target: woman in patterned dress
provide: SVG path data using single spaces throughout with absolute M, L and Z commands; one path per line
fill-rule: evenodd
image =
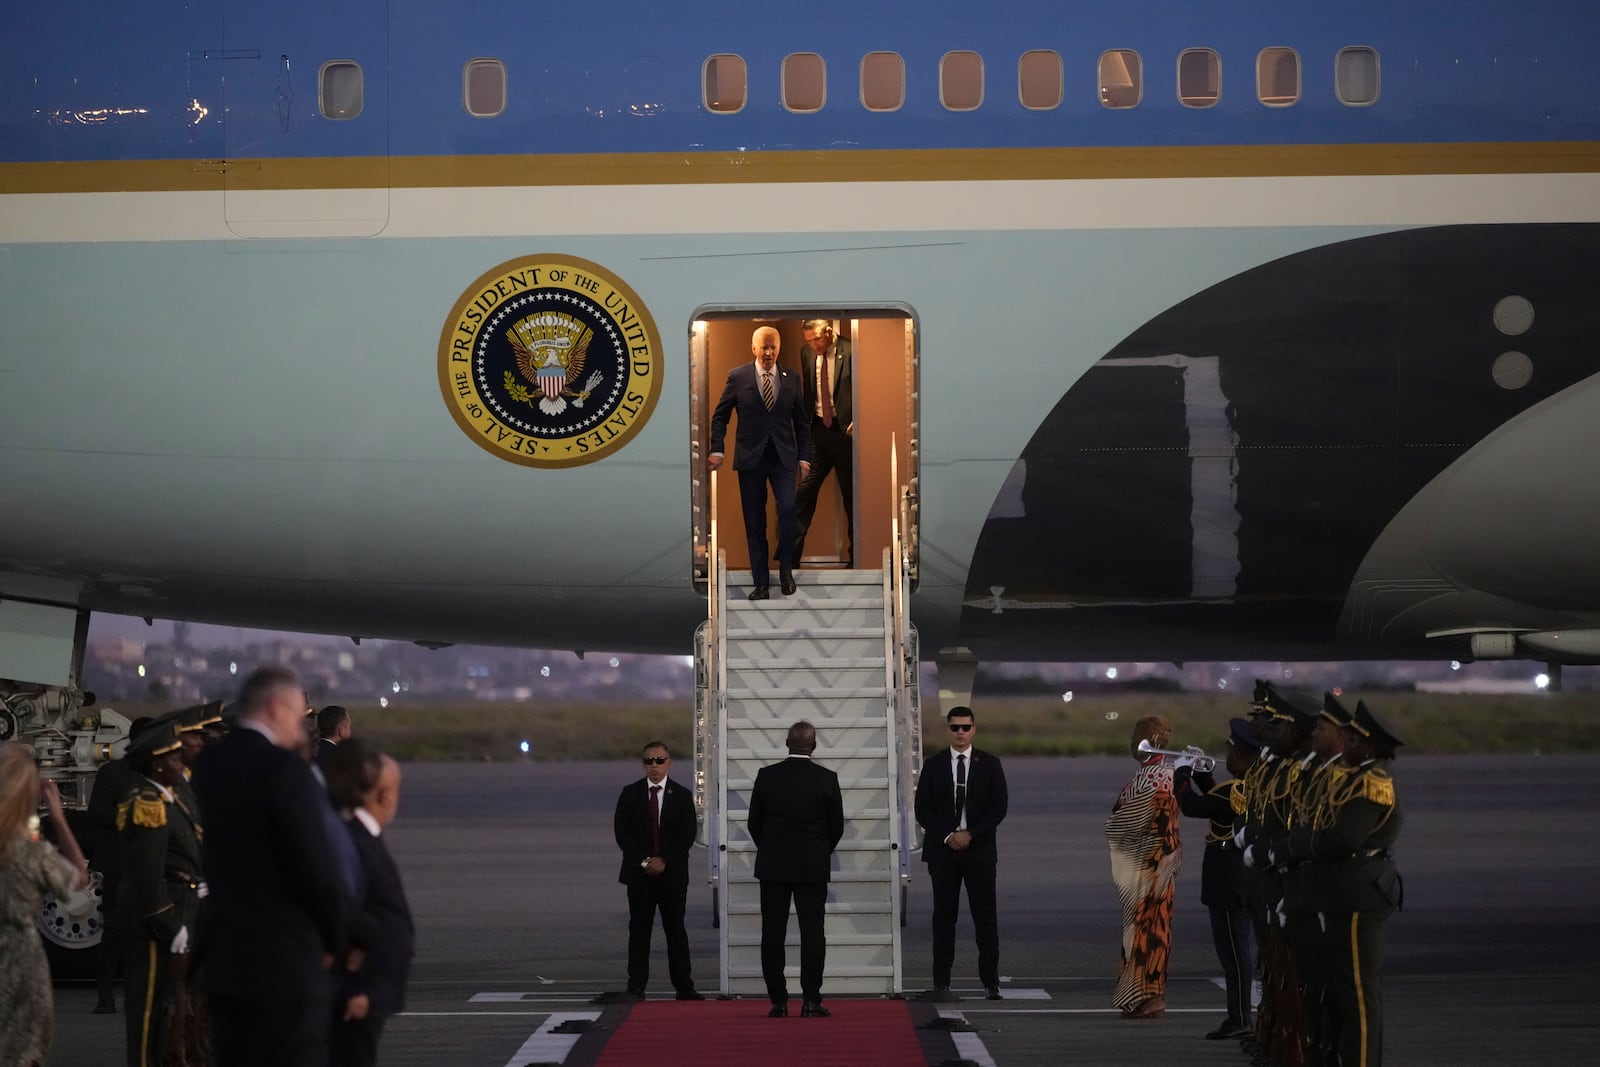
M 1177 806 L 1173 789 L 1173 768 L 1160 756 L 1148 756 L 1138 751 L 1140 742 L 1147 739 L 1154 748 L 1166 748 L 1172 731 L 1170 721 L 1158 715 L 1139 719 L 1134 728 L 1130 751 L 1141 766 L 1118 796 L 1106 825 L 1113 877 L 1120 896 L 1123 920 L 1120 975 L 1112 1000 L 1128 1019 L 1158 1018 L 1165 1011 L 1164 991 L 1167 971 L 1175 881 L 1181 865 Z
M 30 749 L 18 744 L 0 744 L 0 962 L 0 1067 L 35 1067 L 46 1063 L 53 1031 L 53 1012 L 50 974 L 37 925 L 45 892 L 61 896 L 90 884 L 86 861 L 68 827 L 54 782 L 41 783 Z M 61 845 L 61 851 L 39 839 L 35 812 L 41 793 Z

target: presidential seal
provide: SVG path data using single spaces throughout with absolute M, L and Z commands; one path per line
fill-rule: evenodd
M 659 336 L 647 310 L 632 289 L 598 265 L 572 256 L 538 255 L 509 261 L 482 275 L 458 300 L 441 333 L 438 382 L 455 422 L 480 446 L 508 461 L 539 467 L 570 467 L 605 458 L 624 446 L 647 421 L 659 395 L 663 361 Z

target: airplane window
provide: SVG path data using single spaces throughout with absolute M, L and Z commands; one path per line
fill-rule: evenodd
M 1101 103 L 1106 107 L 1113 109 L 1124 109 L 1136 107 L 1142 97 L 1142 62 L 1138 52 L 1131 50 L 1120 49 L 1105 51 L 1100 57 L 1098 70 Z
M 1178 95 L 1182 104 L 1189 107 L 1202 108 L 1215 105 L 1220 98 L 1221 80 L 1221 58 L 1214 50 L 1206 48 L 1186 49 L 1179 54 L 1177 75 Z
M 506 87 L 506 68 L 501 60 L 490 58 L 479 58 L 468 61 L 463 70 L 463 102 L 466 112 L 476 117 L 492 117 L 500 115 L 505 109 L 507 96 Z
M 746 65 L 742 57 L 732 54 L 711 55 L 706 61 L 703 72 L 703 102 L 707 110 L 716 113 L 733 113 L 741 110 L 745 105 L 747 93 Z
M 872 111 L 895 111 L 903 105 L 905 96 L 905 75 L 903 58 L 895 52 L 872 52 L 863 57 L 861 65 L 861 97 L 864 107 Z
M 1019 97 L 1023 106 L 1028 109 L 1047 110 L 1059 107 L 1064 97 L 1064 78 L 1062 57 L 1054 50 L 1032 50 L 1022 54 L 1018 64 Z
M 954 111 L 968 111 L 977 109 L 983 101 L 983 66 L 981 56 L 973 51 L 951 51 L 942 57 L 940 67 L 940 87 L 941 101 L 946 109 Z
M 1369 47 L 1357 46 L 1340 49 L 1336 57 L 1336 94 L 1341 103 L 1352 106 L 1363 106 L 1373 104 L 1378 98 L 1380 86 L 1380 73 L 1377 52 Z
M 1061 53 L 1036 47 L 1034 51 L 1025 51 L 1016 63 L 1016 93 L 1024 106 L 1031 110 L 1049 110 L 1059 106 L 1066 93 L 1066 81 L 1061 68 Z
M 824 105 L 826 94 L 826 70 L 823 58 L 815 53 L 794 53 L 784 57 L 781 75 L 784 108 L 794 112 L 805 113 L 820 111 Z
M 1271 47 L 1265 49 L 1259 54 L 1257 64 L 1257 85 L 1258 99 L 1262 104 L 1273 107 L 1286 107 L 1294 104 L 1299 100 L 1301 92 L 1300 58 L 1293 49 L 1285 47 Z
M 361 112 L 363 107 L 363 74 L 360 65 L 350 60 L 338 60 L 325 63 L 319 71 L 318 84 L 319 110 L 323 117 L 340 120 L 356 118 Z

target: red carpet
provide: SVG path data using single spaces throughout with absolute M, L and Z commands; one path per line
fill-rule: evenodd
M 895 1000 L 827 1000 L 831 1018 L 767 1018 L 769 1004 L 763 999 L 693 1002 L 660 1001 L 634 1004 L 596 1060 L 597 1067 L 674 1067 L 681 1064 L 709 1067 L 928 1067 L 907 1002 Z M 801 1003 L 794 999 L 789 1009 L 797 1014 Z

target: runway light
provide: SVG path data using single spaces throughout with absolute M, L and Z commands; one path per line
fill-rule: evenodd
M 1549 674 L 1541 673 L 1534 677 L 1534 684 L 1538 689 L 1543 690 L 1548 688 L 1551 680 Z
M 1228 680 L 1224 678 L 1217 681 L 1216 685 L 1219 690 L 1226 690 L 1228 687 Z
M 1450 663 L 1450 669 L 1453 671 L 1459 671 L 1462 666 L 1461 662 L 1457 660 L 1452 660 Z
M 609 660 L 609 666 L 613 668 L 619 667 L 620 663 L 619 658 L 615 657 L 611 657 Z
M 146 670 L 145 665 L 141 664 L 137 668 L 137 672 L 138 676 L 142 678 L 146 676 Z
M 547 666 L 542 666 L 540 670 L 541 677 L 550 677 L 550 668 Z
M 236 675 L 238 670 L 238 666 L 236 661 L 231 661 L 229 665 L 229 671 L 230 675 Z
M 1074 696 L 1073 691 L 1065 691 L 1062 695 L 1062 699 L 1064 703 L 1071 703 Z
M 401 691 L 401 686 L 399 681 L 392 682 L 391 691 L 397 694 Z
M 1115 711 L 1109 711 L 1105 713 L 1105 719 L 1108 721 L 1116 721 L 1119 717 L 1119 713 Z
M 530 751 L 530 743 L 525 739 L 520 742 L 519 748 L 522 754 L 527 755 Z
M 1106 669 L 1106 676 L 1108 680 L 1115 680 L 1118 676 L 1118 669 L 1114 667 L 1111 667 Z
M 387 697 L 382 697 L 379 702 L 381 708 L 387 708 L 389 703 Z

